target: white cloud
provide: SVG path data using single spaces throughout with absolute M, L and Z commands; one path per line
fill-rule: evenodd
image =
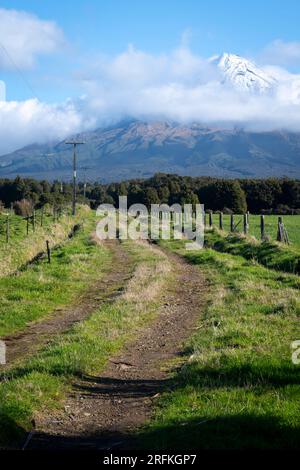
M 5 82 L 0 80 L 0 102 L 6 100 L 6 87 Z
M 298 65 L 300 64 L 300 41 L 286 42 L 279 39 L 276 39 L 264 48 L 261 55 L 261 59 L 267 63 L 279 65 L 283 66 Z
M 105 119 L 128 115 L 143 118 L 147 117 L 172 119 L 186 122 L 193 121 L 201 121 L 208 124 L 235 125 L 251 128 L 269 129 L 278 128 L 288 128 L 300 131 L 300 75 L 292 74 L 280 67 L 267 66 L 263 68 L 279 82 L 276 89 L 268 95 L 245 94 L 222 81 L 222 77 L 216 63 L 216 58 L 207 60 L 192 53 L 187 46 L 182 46 L 167 55 L 156 55 L 147 54 L 130 46 L 124 53 L 111 58 L 101 57 L 95 61 L 91 70 L 85 72 L 85 78 L 82 82 L 86 92 L 89 111 Z
M 184 122 L 198 121 L 210 125 L 217 125 L 226 127 L 237 126 L 259 130 L 287 129 L 300 131 L 300 75 L 290 73 L 285 68 L 265 65 L 264 69 L 278 81 L 273 93 L 258 95 L 243 93 L 224 83 L 214 60 L 208 60 L 192 53 L 185 44 L 168 54 L 152 55 L 136 49 L 132 46 L 119 55 L 112 57 L 101 56 L 91 61 L 77 77 L 83 89 L 84 97 L 75 101 L 68 101 L 59 105 L 55 104 L 51 105 L 34 100 L 0 103 L 0 154 L 16 149 L 27 144 L 54 139 L 62 139 L 72 133 L 94 128 L 126 116 L 139 118 L 168 119 Z
M 52 21 L 43 21 L 36 16 L 23 11 L 9 10 L 0 8 L 0 69 L 10 69 L 16 66 L 22 69 L 29 68 L 33 66 L 38 55 L 52 53 L 59 50 L 64 43 L 64 35 L 61 29 Z
M 0 102 L 0 120 L 1 124 L 0 129 L 0 153 L 3 154 L 14 150 L 23 146 L 38 142 L 61 139 L 74 132 L 78 132 L 97 124 L 79 111 L 80 108 L 79 103 L 75 103 L 68 101 L 60 105 L 50 105 L 40 102 L 36 99 L 31 99 L 21 102 L 14 101 L 4 102 Z

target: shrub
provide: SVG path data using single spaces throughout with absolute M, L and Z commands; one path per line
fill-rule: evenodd
M 15 202 L 13 207 L 14 207 L 15 214 L 18 215 L 25 217 L 32 215 L 33 210 L 33 206 L 32 202 L 26 199 L 21 199 L 23 200 L 17 201 Z

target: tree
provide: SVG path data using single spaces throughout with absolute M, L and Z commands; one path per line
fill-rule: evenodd
M 156 189 L 151 187 L 145 189 L 142 202 L 149 208 L 150 208 L 151 204 L 159 204 L 160 202 L 160 200 Z

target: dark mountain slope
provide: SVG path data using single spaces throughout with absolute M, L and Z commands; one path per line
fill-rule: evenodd
M 87 143 L 78 149 L 78 165 L 80 178 L 80 167 L 88 167 L 87 174 L 89 178 L 106 181 L 126 179 L 134 177 L 147 177 L 156 172 L 165 172 L 196 176 L 205 175 L 229 177 L 256 177 L 281 176 L 300 177 L 300 134 L 285 132 L 246 132 L 242 130 L 230 130 L 205 127 L 199 124 L 183 125 L 166 122 L 153 122 L 127 121 L 114 126 L 76 135 Z M 0 157 L 0 177 L 13 177 L 18 174 L 38 178 L 71 178 L 72 149 L 63 142 L 44 144 L 35 144 Z

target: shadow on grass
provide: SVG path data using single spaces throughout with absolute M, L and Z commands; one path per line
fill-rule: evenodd
M 56 450 L 83 449 L 147 449 L 151 450 L 162 449 L 249 449 L 253 448 L 262 449 L 296 449 L 300 444 L 300 428 L 289 426 L 278 417 L 270 414 L 251 414 L 244 412 L 239 414 L 210 416 L 201 415 L 201 410 L 197 409 L 194 418 L 178 419 L 157 427 L 154 420 L 150 428 L 143 428 L 134 433 L 125 433 L 99 427 L 99 432 L 89 433 L 88 429 L 78 436 L 58 435 L 50 435 L 46 433 L 35 433 L 27 448 L 32 449 L 51 449 Z M 87 393 L 90 398 L 95 396 L 95 406 L 97 406 L 97 395 L 105 395 L 112 399 L 134 399 L 152 396 L 159 392 L 168 392 L 176 387 L 178 392 L 184 386 L 194 385 L 196 393 L 204 388 L 236 387 L 256 385 L 259 394 L 267 389 L 266 384 L 273 387 L 299 383 L 299 379 L 293 371 L 282 369 L 275 370 L 261 381 L 265 371 L 247 366 L 217 371 L 198 368 L 188 365 L 188 371 L 184 369 L 176 382 L 172 380 L 137 380 L 115 379 L 107 377 L 81 376 L 81 381 L 73 387 L 83 395 Z M 10 448 L 17 442 L 16 447 L 21 448 L 26 439 L 26 432 L 18 424 L 18 419 L 7 409 L 5 414 L 0 414 L 0 433 Z M 117 423 L 114 423 L 113 429 L 118 429 Z
M 141 447 L 151 449 L 245 449 L 295 449 L 299 448 L 300 442 L 300 427 L 293 428 L 282 424 L 276 416 L 265 416 L 246 414 L 223 416 L 217 416 L 212 419 L 202 416 L 178 422 L 140 433 L 138 442 Z
M 152 396 L 160 392 L 170 391 L 174 387 L 174 383 L 171 379 L 159 380 L 155 380 L 147 379 L 143 380 L 135 379 L 118 379 L 107 377 L 100 377 L 88 376 L 84 375 L 82 383 L 75 384 L 74 388 L 80 391 L 81 395 L 99 394 L 103 395 L 107 395 L 111 398 L 125 399 L 128 398 L 136 398 Z M 88 385 L 90 381 L 92 385 Z
M 207 388 L 234 387 L 254 387 L 261 391 L 271 388 L 283 387 L 289 385 L 300 385 L 300 369 L 294 366 L 293 364 L 279 367 L 266 363 L 264 364 L 243 364 L 236 366 L 225 365 L 219 369 L 206 367 L 204 368 L 194 363 L 184 366 L 179 375 L 179 383 L 183 385 L 194 385 Z
M 197 450 L 214 449 L 218 450 L 243 449 L 299 449 L 300 437 L 300 427 L 292 428 L 282 424 L 276 416 L 262 416 L 256 415 L 242 414 L 229 416 L 215 416 L 212 420 L 203 415 L 183 421 L 179 420 L 161 427 L 148 430 L 143 429 L 136 433 L 124 433 L 110 432 L 104 429 L 96 433 L 85 432 L 82 436 L 52 435 L 45 433 L 36 434 L 28 446 L 29 449 L 76 450 L 108 450 L 145 449 L 150 451 L 163 450 Z

